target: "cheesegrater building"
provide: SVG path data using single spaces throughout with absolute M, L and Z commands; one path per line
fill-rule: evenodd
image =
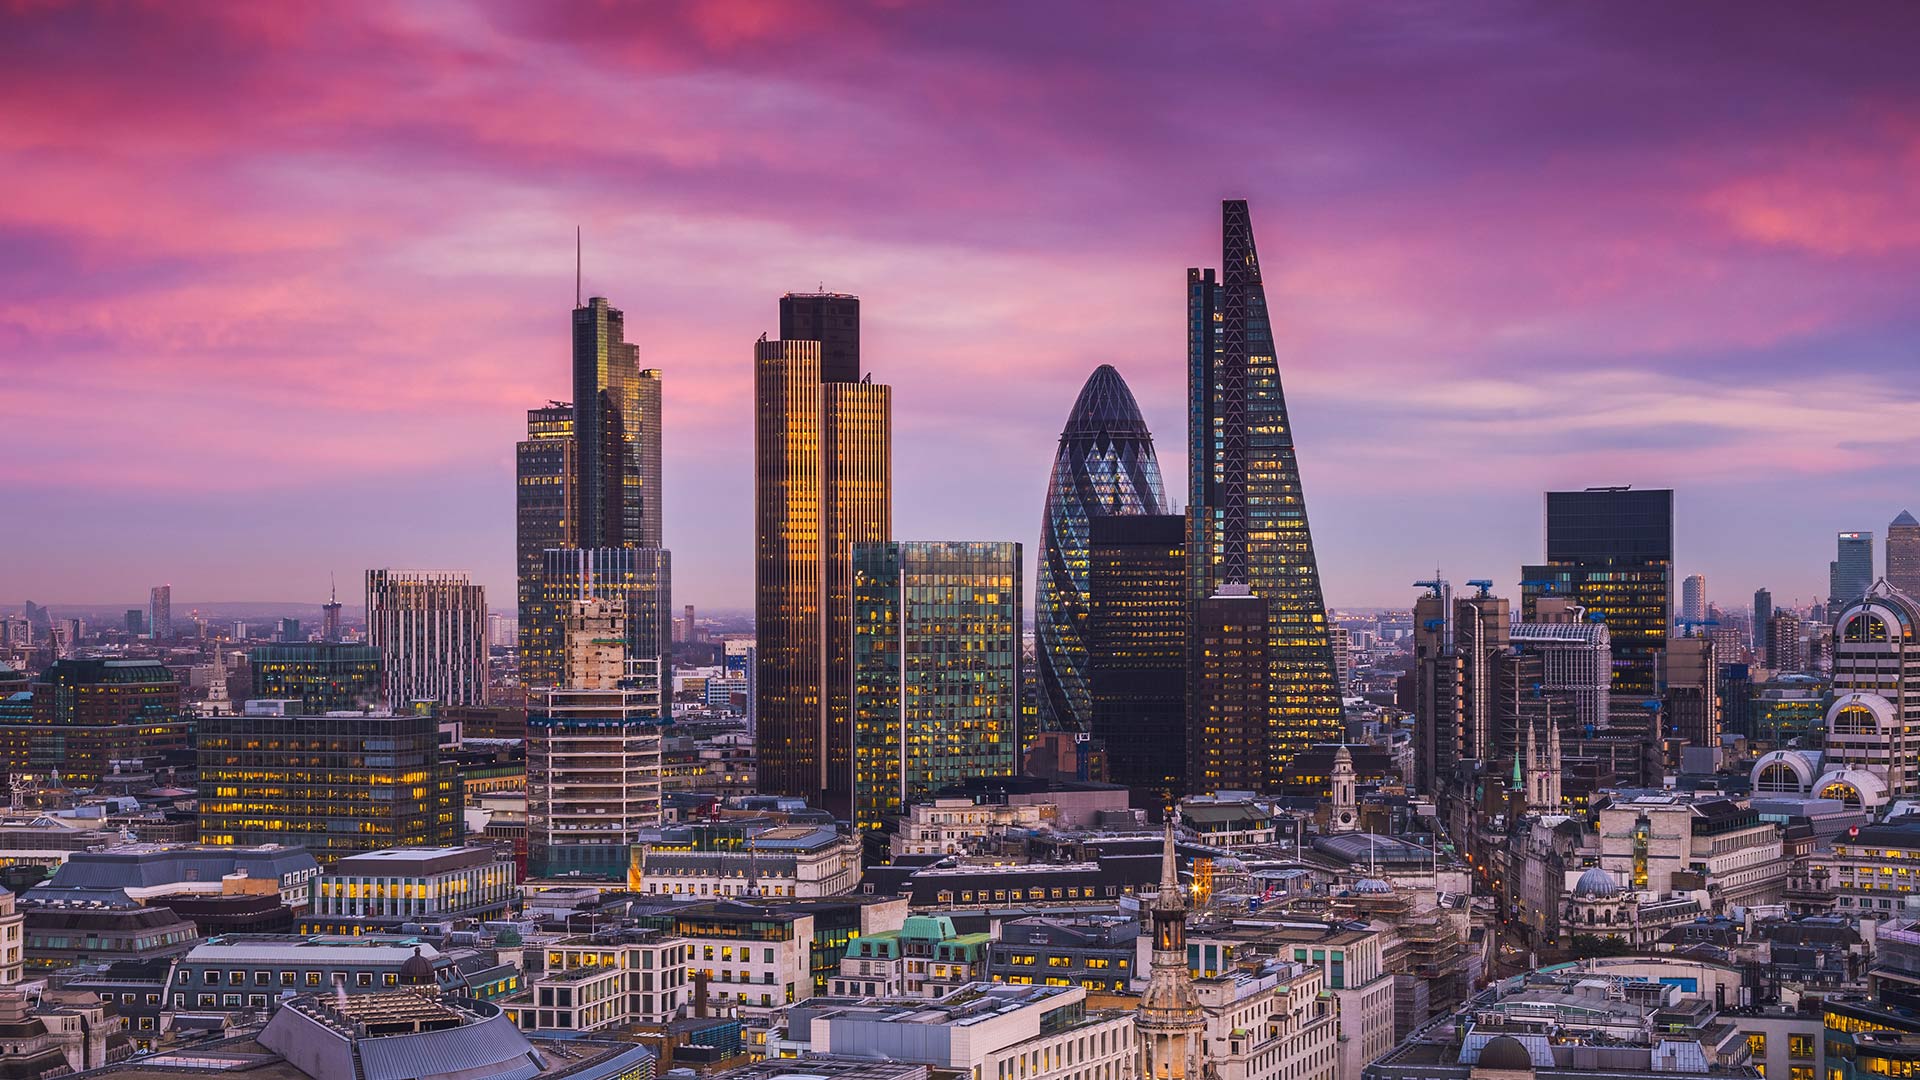
M 1268 640 L 1264 764 L 1258 787 L 1275 786 L 1290 759 L 1306 747 L 1343 738 L 1343 709 L 1316 560 L 1248 206 L 1244 199 L 1223 202 L 1223 270 L 1188 270 L 1189 435 L 1188 604 L 1197 608 L 1219 595 L 1238 596 L 1238 586 L 1265 605 Z M 1188 692 L 1210 664 L 1200 634 L 1189 636 Z M 1189 704 L 1190 725 L 1205 712 Z M 1210 772 L 1202 768 L 1191 773 L 1198 783 Z M 1207 787 L 1197 785 L 1190 794 L 1207 794 Z
M 1101 364 L 1085 382 L 1061 433 L 1044 506 L 1041 551 L 1035 598 L 1035 635 L 1040 720 L 1047 730 L 1091 731 L 1093 710 L 1089 686 L 1089 651 L 1087 637 L 1090 522 L 1097 517 L 1164 514 L 1163 484 L 1150 432 L 1128 387 L 1114 367 Z

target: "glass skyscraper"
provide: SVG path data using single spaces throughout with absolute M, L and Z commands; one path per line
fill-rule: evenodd
M 547 406 L 527 411 L 527 438 L 516 446 L 516 500 L 517 600 L 521 679 L 524 685 L 551 685 L 552 677 L 542 665 L 542 654 L 552 652 L 548 641 L 558 620 L 545 609 L 540 580 L 545 550 L 574 547 L 577 543 L 576 484 L 576 441 L 574 437 L 574 410 L 570 403 L 550 402 Z
M 891 388 L 858 377 L 858 302 L 837 294 L 805 294 L 781 299 L 781 326 L 829 339 L 759 341 L 755 346 L 756 748 L 759 787 L 766 793 L 799 796 L 835 813 L 848 814 L 852 804 L 852 546 L 891 539 Z
M 1874 582 L 1874 545 L 1872 532 L 1848 531 L 1837 533 L 1836 558 L 1830 565 L 1830 588 L 1828 600 L 1829 609 L 1834 610 L 1864 595 Z
M 302 644 L 272 644 L 248 650 L 252 684 L 251 699 L 297 700 L 300 713 L 314 715 L 337 711 L 384 708 L 380 651 L 370 646 L 338 643 Z
M 1268 665 L 1264 786 L 1276 783 L 1290 758 L 1311 744 L 1342 739 L 1344 729 L 1341 696 L 1297 459 L 1247 202 L 1233 199 L 1223 203 L 1223 270 L 1188 270 L 1189 435 L 1188 603 L 1196 606 L 1233 586 L 1243 586 L 1265 605 Z M 1197 685 L 1205 658 L 1196 638 L 1189 655 L 1189 686 Z M 1199 723 L 1199 713 L 1189 704 L 1190 723 Z M 1236 615 L 1238 626 L 1254 622 Z
M 1040 721 L 1051 730 L 1088 731 L 1092 724 L 1092 709 L 1088 686 L 1089 651 L 1087 639 L 1090 520 L 1106 516 L 1163 514 L 1165 497 L 1150 432 L 1129 389 L 1112 365 L 1100 365 L 1086 381 L 1062 430 L 1045 501 L 1042 529 L 1042 564 L 1037 578 L 1035 616 Z
M 593 297 L 573 311 L 574 432 L 579 452 L 575 504 L 580 519 L 578 544 L 585 547 L 662 547 L 660 504 L 660 372 L 638 367 L 638 347 L 624 339 L 624 314 L 602 297 Z
M 1613 695 L 1635 707 L 1658 696 L 1661 662 L 1672 614 L 1673 504 L 1672 490 L 1608 487 L 1545 493 L 1546 563 L 1522 567 L 1523 618 L 1533 622 L 1540 596 L 1568 596 L 1608 625 L 1612 647 Z
M 1020 544 L 983 542 L 890 542 L 855 544 L 852 550 L 853 669 L 853 821 L 861 830 L 878 830 L 884 817 L 904 813 L 906 806 L 974 776 L 1012 776 L 1018 767 L 1023 567 Z
M 1920 597 L 1920 522 L 1909 512 L 1903 510 L 1889 525 L 1885 545 L 1884 575 L 1889 585 L 1911 596 Z

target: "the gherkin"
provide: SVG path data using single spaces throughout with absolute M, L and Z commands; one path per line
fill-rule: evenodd
M 1089 520 L 1096 516 L 1165 514 L 1163 486 L 1150 432 L 1126 383 L 1111 365 L 1102 365 L 1092 373 L 1078 396 L 1062 432 L 1045 501 L 1041 553 L 1035 600 L 1037 665 L 1041 696 L 1041 723 L 1050 730 L 1089 731 L 1091 712 L 1087 675 L 1086 621 L 1088 612 Z

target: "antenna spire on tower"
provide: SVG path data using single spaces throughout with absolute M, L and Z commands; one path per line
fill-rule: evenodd
M 576 307 L 582 306 L 582 252 L 581 229 L 577 224 L 576 229 Z

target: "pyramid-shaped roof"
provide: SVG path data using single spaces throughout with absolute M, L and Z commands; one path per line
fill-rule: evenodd
M 1894 526 L 1920 526 L 1920 520 L 1918 520 L 1908 511 L 1904 510 L 1890 523 Z

